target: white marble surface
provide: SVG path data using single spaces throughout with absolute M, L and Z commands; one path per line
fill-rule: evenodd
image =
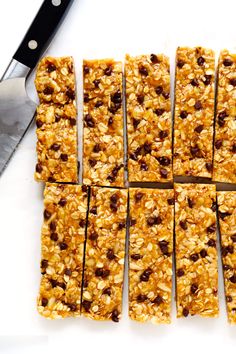
M 236 340 L 236 328 L 227 325 L 223 296 L 222 285 L 220 286 L 221 314 L 219 319 L 210 319 L 190 318 L 182 320 L 175 320 L 175 307 L 173 302 L 173 324 L 168 326 L 143 325 L 129 321 L 127 314 L 127 288 L 125 288 L 124 315 L 119 324 L 93 322 L 86 319 L 68 319 L 61 321 L 48 321 L 40 317 L 36 311 L 36 300 L 40 276 L 39 268 L 40 256 L 40 229 L 42 221 L 42 186 L 33 181 L 35 161 L 35 128 L 33 124 L 0 180 L 0 267 L 1 271 L 0 300 L 1 307 L 0 316 L 0 353 L 58 353 L 68 351 L 91 353 L 121 353 L 126 350 L 135 353 L 165 352 L 175 351 L 184 353 L 215 352 L 223 352 L 235 350 Z M 179 45 L 198 45 L 209 46 L 217 51 L 224 47 L 236 51 L 236 33 L 235 24 L 236 4 L 234 0 L 215 1 L 207 0 L 192 1 L 188 0 L 141 0 L 76 0 L 60 31 L 48 51 L 52 55 L 74 55 L 78 79 L 78 89 L 80 94 L 79 105 L 81 104 L 81 68 L 82 58 L 91 58 L 114 57 L 121 60 L 126 52 L 132 54 L 158 52 L 162 51 L 170 55 L 173 63 L 175 48 Z M 4 70 L 27 29 L 42 0 L 15 0 L 7 1 L 0 0 L 0 39 L 1 47 L 0 74 Z M 35 99 L 35 94 L 32 76 L 27 85 L 30 96 Z

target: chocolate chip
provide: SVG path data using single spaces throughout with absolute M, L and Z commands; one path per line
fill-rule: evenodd
M 227 58 L 223 60 L 223 65 L 229 67 L 227 66 L 232 66 L 233 65 L 233 61 L 231 59 Z
M 191 259 L 194 263 L 195 262 L 199 259 L 199 255 L 197 253 L 193 253 L 195 254 L 190 255 L 190 261 Z
M 205 258 L 207 255 L 207 251 L 204 249 L 203 248 L 200 252 L 200 256 L 203 258 Z
M 68 161 L 68 155 L 63 153 L 63 154 L 60 155 L 60 159 L 64 162 Z
M 118 104 L 122 102 L 122 99 L 121 92 L 119 89 L 117 92 L 112 95 L 111 100 L 113 103 L 118 103 Z
M 190 149 L 190 151 L 193 157 L 200 157 L 201 155 L 201 151 L 197 145 L 193 146 L 191 146 Z
M 155 300 L 152 300 L 153 303 L 159 306 L 160 304 L 164 302 L 163 299 L 160 295 L 158 295 L 153 299 Z
M 140 122 L 140 120 L 133 118 L 133 121 L 132 119 L 134 129 L 136 129 Z
M 135 201 L 136 203 L 140 201 L 142 198 L 144 194 L 141 192 L 137 192 L 135 195 Z
M 227 247 L 228 253 L 233 254 L 234 252 L 234 246 L 232 245 L 228 245 Z
M 223 143 L 223 140 L 222 139 L 218 139 L 217 141 L 216 139 L 215 146 L 218 151 L 221 147 Z
M 138 103 L 141 104 L 144 102 L 144 95 L 138 95 L 137 98 Z
M 228 303 L 233 301 L 233 300 L 232 296 L 228 295 L 227 297 L 226 295 L 226 302 L 228 302 Z
M 90 233 L 89 238 L 89 239 L 93 241 L 97 239 L 98 237 L 98 236 L 97 232 L 94 231 Z
M 131 259 L 136 260 L 138 260 L 142 258 L 143 257 L 139 254 L 133 254 L 129 257 L 131 257 Z
M 103 274 L 103 269 L 101 268 L 97 268 L 95 271 L 95 276 L 98 277 L 102 276 Z
M 230 282 L 234 283 L 235 285 L 236 281 L 236 274 L 235 274 L 229 278 Z
M 213 164 L 211 162 L 207 162 L 205 165 L 208 172 L 212 172 L 213 170 Z
M 75 312 L 77 309 L 77 305 L 75 304 L 67 304 L 67 305 L 72 312 Z
M 183 312 L 182 313 L 184 317 L 188 317 L 189 313 L 189 312 L 188 308 L 184 307 L 183 310 Z
M 48 280 L 50 281 L 52 288 L 55 288 L 58 284 L 57 280 L 53 279 Z
M 67 268 L 66 267 L 65 272 L 64 270 L 65 275 L 70 276 L 72 275 L 72 273 L 71 269 Z
M 144 171 L 147 171 L 148 170 L 148 166 L 147 165 L 144 161 L 140 161 L 140 169 Z
M 42 167 L 41 163 L 37 163 L 36 166 L 36 171 L 37 173 L 41 173 L 43 171 L 43 167 Z
M 193 208 L 194 204 L 195 204 L 193 200 L 190 198 L 187 199 L 188 203 L 188 206 L 191 208 Z
M 58 242 L 58 234 L 54 232 L 52 234 L 51 232 L 50 238 L 51 240 L 56 242 L 57 240 Z
M 52 183 L 57 181 L 56 180 L 54 177 L 50 176 L 49 178 L 48 176 L 48 182 Z
M 222 257 L 226 257 L 228 253 L 228 247 L 227 246 L 223 247 L 225 246 L 221 247 L 221 251 Z
M 186 63 L 182 60 L 178 60 L 177 63 L 177 67 L 181 69 L 184 65 Z
M 89 100 L 89 95 L 86 93 L 84 93 L 84 103 L 88 103 L 90 99 Z
M 95 87 L 98 88 L 100 83 L 100 80 L 96 79 L 93 81 Z
M 76 125 L 76 119 L 74 118 L 69 118 L 70 124 L 72 127 Z
M 213 200 L 211 208 L 213 212 L 215 212 L 217 208 L 217 204 L 216 201 Z
M 158 157 L 157 159 L 160 164 L 160 165 L 165 166 L 166 166 L 170 165 L 171 161 L 170 158 L 165 156 L 160 156 L 162 157 Z
M 58 151 L 60 148 L 60 144 L 56 143 L 55 143 L 51 145 L 50 149 L 56 151 Z
M 213 239 L 209 239 L 207 243 L 209 247 L 216 247 L 216 241 Z
M 119 197 L 116 193 L 111 195 L 110 200 L 111 202 L 116 204 L 118 202 L 119 198 Z
M 180 112 L 180 118 L 185 119 L 187 118 L 188 114 L 188 112 L 184 110 Z
M 197 111 L 198 110 L 202 109 L 202 103 L 200 101 L 196 101 L 195 105 L 194 103 L 194 107 Z
M 74 100 L 75 98 L 75 91 L 73 89 L 69 88 L 68 88 L 66 92 L 66 95 L 69 99 Z
M 177 275 L 178 277 L 182 277 L 185 273 L 183 269 L 181 268 L 177 270 Z
M 110 260 L 112 260 L 116 258 L 116 257 L 114 253 L 113 249 L 108 249 L 107 254 L 107 258 Z
M 109 288 L 105 288 L 103 291 L 103 294 L 106 295 L 111 296 L 111 294 L 112 292 L 110 287 L 107 287 Z
M 108 126 L 111 126 L 113 123 L 113 118 L 111 117 L 109 117 L 108 122 Z
M 90 159 L 88 160 L 91 167 L 94 167 L 97 163 L 98 162 L 94 159 Z
M 89 312 L 92 302 L 87 300 L 83 300 L 82 305 L 86 312 Z
M 64 242 L 60 242 L 59 244 L 60 250 L 66 250 L 68 247 L 68 245 Z
M 231 236 L 231 240 L 235 243 L 236 243 L 236 235 L 232 235 L 234 236 Z
M 205 80 L 203 80 L 203 82 L 205 85 L 206 86 L 207 86 L 211 83 L 212 75 L 206 75 L 204 76 Z
M 148 71 L 146 67 L 142 65 L 142 66 L 139 67 L 139 71 L 141 75 L 148 76 Z
M 157 55 L 153 54 L 151 54 L 150 57 L 151 62 L 155 64 L 155 63 L 159 63 L 159 61 Z
M 88 74 L 90 70 L 90 68 L 86 65 L 85 64 L 83 70 L 84 74 Z
M 64 207 L 67 203 L 67 202 L 66 198 L 61 198 L 59 202 L 57 203 L 62 207 Z
M 93 206 L 90 210 L 90 213 L 95 214 L 93 215 L 97 215 L 97 206 Z
M 157 86 L 155 89 L 156 94 L 158 95 L 162 94 L 163 91 L 163 87 L 161 86 Z
M 219 212 L 221 211 L 218 212 L 220 219 L 221 219 L 223 220 L 227 217 L 231 215 L 231 213 L 227 212 Z
M 159 138 L 162 139 L 166 139 L 164 138 L 168 137 L 168 135 L 169 135 L 167 130 L 161 130 L 159 133 Z
M 61 120 L 61 116 L 57 114 L 55 114 L 55 122 L 59 122 Z
M 139 294 L 136 299 L 137 299 L 137 302 L 140 303 L 141 303 L 147 300 L 148 299 L 146 295 L 142 294 Z
M 161 177 L 166 179 L 168 175 L 168 171 L 165 169 L 160 169 L 160 173 Z
M 97 101 L 95 104 L 95 108 L 99 108 L 99 107 L 103 106 L 103 102 L 101 101 Z
M 80 220 L 79 225 L 81 228 L 84 228 L 86 224 L 86 220 Z
M 112 72 L 112 66 L 109 66 L 104 70 L 104 74 L 107 76 L 111 76 Z
M 160 216 L 152 216 L 148 218 L 147 221 L 148 226 L 158 225 L 162 223 L 162 220 Z
M 198 285 L 194 283 L 194 284 L 191 285 L 191 293 L 194 294 L 196 293 L 198 289 Z
M 121 229 L 125 228 L 126 223 L 124 222 L 119 222 L 118 225 L 118 230 L 123 230 Z
M 164 109 L 159 109 L 161 108 L 157 109 L 153 112 L 158 116 L 160 116 L 164 113 Z
M 235 153 L 236 153 L 236 144 L 235 142 L 232 146 L 232 152 Z
M 108 108 L 109 112 L 112 112 L 110 113 L 115 114 L 121 107 L 121 102 L 119 103 L 115 103 L 110 107 Z
M 168 247 L 169 242 L 168 242 L 164 240 L 163 240 L 158 243 L 161 250 L 163 254 L 169 256 Z
M 36 123 L 37 128 L 41 128 L 43 126 L 43 122 L 39 119 L 38 120 L 37 118 Z
M 91 115 L 90 114 L 86 114 L 84 118 L 84 120 L 87 126 L 90 127 L 94 127 L 95 125 L 95 123 Z
M 64 291 L 66 288 L 66 284 L 63 282 L 57 282 L 57 286 L 61 287 Z
M 194 130 L 195 132 L 200 133 L 201 133 L 204 128 L 204 127 L 203 123 L 202 125 L 198 125 Z
M 87 192 L 88 187 L 85 185 L 83 185 L 82 188 L 82 192 L 85 192 L 83 193 Z
M 223 264 L 223 270 L 226 271 L 231 269 L 231 266 L 226 264 Z
M 103 270 L 102 278 L 104 278 L 102 279 L 106 278 L 110 275 L 110 271 L 108 269 L 104 269 L 106 270 Z
M 147 142 L 145 142 L 143 146 L 144 152 L 146 154 L 150 154 L 152 150 L 152 144 Z
M 175 199 L 174 198 L 171 198 L 167 199 L 168 204 L 170 205 L 174 205 L 175 203 Z
M 119 316 L 118 318 L 119 314 L 119 313 L 116 309 L 112 311 L 112 313 L 111 318 L 113 322 L 119 322 Z
M 48 260 L 43 259 L 41 262 L 41 267 L 43 268 L 47 268 L 48 264 Z
M 47 95 L 51 95 L 54 91 L 54 89 L 52 87 L 48 86 L 46 86 L 46 87 L 43 91 L 44 94 Z
M 111 201 L 110 206 L 110 210 L 111 208 L 112 212 L 117 212 L 118 208 L 116 204 L 117 203 L 112 203 Z
M 47 220 L 51 217 L 51 213 L 46 209 L 44 211 L 44 219 Z
M 42 298 L 41 303 L 43 307 L 47 306 L 48 302 L 48 299 L 44 298 Z
M 214 233 L 216 230 L 216 225 L 214 224 L 210 225 L 212 226 L 207 227 L 207 232 L 210 233 Z
M 150 274 L 151 276 L 152 270 L 149 268 L 145 270 L 140 276 L 140 280 L 146 282 L 150 281 L 149 280 Z
M 49 227 L 52 232 L 56 230 L 56 222 L 54 221 L 52 221 L 49 226 Z
M 199 85 L 197 79 L 196 80 L 195 78 L 191 80 L 190 83 L 191 85 L 195 87 Z
M 236 78 L 233 78 L 229 80 L 229 82 L 232 86 L 236 86 Z
M 188 228 L 188 226 L 186 220 L 181 220 L 179 224 L 180 226 L 183 230 L 187 230 Z
M 169 99 L 170 95 L 170 93 L 168 92 L 162 92 L 162 95 L 165 99 Z
M 134 226 L 136 224 L 136 220 L 134 219 L 130 219 L 130 226 Z
M 205 62 L 205 60 L 201 55 L 197 60 L 197 62 L 199 66 L 203 66 Z

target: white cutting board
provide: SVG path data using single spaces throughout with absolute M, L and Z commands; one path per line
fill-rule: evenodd
M 222 285 L 220 289 L 221 314 L 219 319 L 210 319 L 192 318 L 175 320 L 175 306 L 173 301 L 173 323 L 168 326 L 155 326 L 151 324 L 140 324 L 129 321 L 127 314 L 127 287 L 125 287 L 125 296 L 123 317 L 119 324 L 94 322 L 84 318 L 49 321 L 39 316 L 36 310 L 36 301 L 40 277 L 40 231 L 42 220 L 43 201 L 42 194 L 43 186 L 33 181 L 35 162 L 35 127 L 32 126 L 23 141 L 0 180 L 0 322 L 0 353 L 58 353 L 67 351 L 91 353 L 121 353 L 128 351 L 135 353 L 165 352 L 174 351 L 191 354 L 202 352 L 227 352 L 236 348 L 236 327 L 231 327 L 227 324 L 225 310 Z M 93 58 L 114 57 L 121 60 L 125 53 L 135 54 L 161 52 L 169 54 L 173 61 L 175 50 L 178 45 L 199 45 L 211 47 L 217 51 L 225 47 L 236 51 L 236 29 L 235 25 L 236 7 L 235 0 L 214 1 L 198 0 L 155 0 L 75 0 L 73 7 L 53 43 L 47 53 L 54 56 L 73 55 L 75 59 L 79 94 L 79 115 L 81 119 L 81 70 L 82 58 Z M 42 1 L 38 0 L 16 0 L 6 1 L 0 0 L 0 40 L 1 48 L 0 73 L 2 73 L 22 38 Z M 29 95 L 36 99 L 33 83 L 33 74 L 28 83 Z

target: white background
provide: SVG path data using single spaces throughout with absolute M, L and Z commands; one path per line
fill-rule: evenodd
M 156 326 L 149 324 L 140 324 L 129 321 L 127 314 L 127 288 L 125 294 L 123 317 L 119 324 L 94 322 L 85 318 L 49 321 L 39 316 L 36 310 L 36 298 L 39 286 L 40 274 L 40 231 L 43 205 L 42 194 L 43 186 L 34 182 L 33 177 L 35 162 L 35 127 L 32 126 L 4 174 L 0 179 L 0 353 L 58 353 L 67 351 L 91 353 L 123 353 L 127 351 L 135 353 L 160 353 L 173 351 L 192 354 L 201 352 L 212 353 L 236 351 L 236 327 L 230 327 L 227 323 L 224 304 L 222 285 L 220 287 L 221 313 L 219 319 L 202 319 L 198 317 L 175 320 L 175 307 L 173 301 L 173 324 L 166 326 Z M 91 58 L 114 57 L 121 60 L 125 53 L 135 54 L 164 52 L 170 55 L 173 61 L 175 50 L 178 45 L 199 45 L 211 47 L 217 51 L 224 47 L 236 51 L 236 0 L 211 1 L 207 0 L 142 0 L 75 0 L 73 7 L 47 53 L 55 56 L 66 55 L 74 55 L 78 79 L 79 105 L 81 107 L 81 68 L 82 58 Z M 42 2 L 41 0 L 14 0 L 6 1 L 0 0 L 0 20 L 0 77 Z M 34 72 L 27 85 L 30 97 L 36 97 L 33 85 Z M 81 118 L 81 108 L 79 112 Z

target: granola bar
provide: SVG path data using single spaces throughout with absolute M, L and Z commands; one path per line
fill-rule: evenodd
M 231 54 L 228 50 L 223 50 L 220 55 L 218 67 L 218 76 L 217 99 L 217 115 L 215 131 L 214 156 L 213 177 L 214 181 L 223 182 L 236 183 L 236 122 L 235 118 L 236 114 L 236 54 Z
M 122 96 L 122 63 L 108 58 L 103 60 L 84 60 L 84 64 L 83 68 L 84 74 L 84 128 L 83 171 L 83 182 L 88 185 L 95 184 L 103 186 L 124 186 L 124 162 L 123 139 L 123 119 Z
M 153 54 L 149 55 L 141 55 L 136 57 L 126 56 L 125 70 L 126 82 L 127 129 L 128 133 L 128 173 L 130 182 L 166 182 L 172 180 L 172 144 L 170 88 L 170 71 L 169 58 L 162 54 L 157 55 Z
M 192 48 L 184 48 L 177 48 L 176 61 L 175 101 L 174 145 L 174 158 L 173 167 L 175 175 L 184 176 L 204 177 L 211 178 L 213 167 L 212 161 L 213 157 L 213 132 L 214 110 L 214 77 L 215 75 L 214 52 L 210 49 L 200 47 Z
M 175 227 L 176 245 L 175 249 L 176 263 L 177 317 L 186 317 L 189 315 L 199 315 L 203 317 L 217 317 L 219 312 L 218 297 L 218 277 L 217 260 L 216 237 L 216 189 L 214 185 L 200 184 L 175 184 Z
M 62 182 L 77 182 L 78 178 L 77 144 L 76 110 L 76 106 L 72 103 L 67 105 L 61 106 L 50 104 L 40 104 L 37 110 L 36 124 L 37 126 L 37 145 L 36 149 L 37 153 L 37 162 L 35 170 L 35 178 L 37 181 Z
M 58 58 L 52 57 L 44 57 L 40 62 L 37 69 L 35 83 L 36 89 L 41 103 L 50 103 L 59 104 L 63 105 L 75 101 L 75 78 L 73 58 L 71 57 L 62 57 Z
M 121 315 L 122 305 L 122 296 L 124 269 L 125 247 L 126 225 L 127 201 L 127 190 L 92 187 L 91 192 L 90 207 L 88 219 L 88 226 L 85 261 L 82 303 L 82 311 L 85 316 L 95 320 L 111 320 L 115 322 L 119 321 Z
M 87 203 L 87 186 L 53 184 L 47 183 L 44 193 L 44 218 L 41 241 L 42 245 L 42 256 L 41 265 L 42 275 L 39 296 L 37 302 L 39 313 L 43 316 L 51 319 L 62 318 L 72 316 L 76 317 L 80 315 L 81 292 L 82 284 L 83 258 L 84 249 Z
M 131 319 L 142 322 L 151 321 L 154 323 L 170 323 L 172 280 L 172 262 L 173 240 L 174 199 L 174 194 L 173 190 L 162 190 L 152 189 L 132 188 L 130 191 L 130 231 L 129 254 L 129 315 Z
M 220 229 L 221 237 L 221 253 L 223 266 L 225 294 L 227 311 L 229 323 L 236 324 L 236 192 L 217 192 L 218 208 L 218 212 Z

